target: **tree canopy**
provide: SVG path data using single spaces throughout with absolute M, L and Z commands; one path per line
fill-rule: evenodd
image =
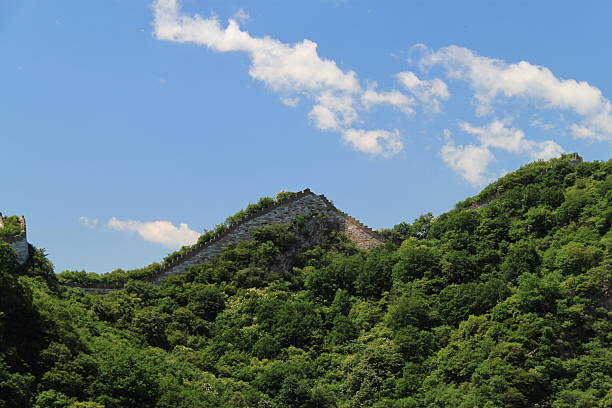
M 340 407 L 404 408 L 408 407 L 565 408 L 612 407 L 612 329 L 610 291 L 612 276 L 612 161 L 576 163 L 566 157 L 531 163 L 493 183 L 476 196 L 459 203 L 452 211 L 435 217 L 430 213 L 382 232 L 388 243 L 368 251 L 359 250 L 321 216 L 301 217 L 292 224 L 263 227 L 248 241 L 225 249 L 219 257 L 154 286 L 129 276 L 123 289 L 96 296 L 60 286 L 43 251 L 34 249 L 26 265 L 19 265 L 10 246 L 0 242 L 0 407 L 114 408 L 147 407 Z

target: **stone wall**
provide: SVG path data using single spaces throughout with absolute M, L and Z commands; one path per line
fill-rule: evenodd
M 371 230 L 369 231 L 358 221 L 352 217 L 346 215 L 345 222 L 345 232 L 350 240 L 357 244 L 360 248 L 365 249 L 370 249 L 382 244 L 384 242 L 382 238 L 377 235 L 379 234 L 374 235 Z
M 19 240 L 12 243 L 9 243 L 13 249 L 17 252 L 18 258 L 18 262 L 22 264 L 26 262 L 28 258 L 29 254 L 29 248 L 27 240 L 24 238 L 21 240 Z
M 324 195 L 316 195 L 307 188 L 286 199 L 271 205 L 233 225 L 225 231 L 207 241 L 194 245 L 191 250 L 175 259 L 159 271 L 157 275 L 151 279 L 151 283 L 158 284 L 169 276 L 185 273 L 190 266 L 206 262 L 211 260 L 220 254 L 222 250 L 228 246 L 250 239 L 253 232 L 260 227 L 271 225 L 286 224 L 291 222 L 301 215 L 308 215 L 314 213 L 321 213 L 342 226 L 348 238 L 358 246 L 364 249 L 369 249 L 384 243 L 384 239 L 377 233 L 354 218 L 337 209 Z M 106 284 L 95 287 L 81 288 L 86 292 L 106 293 L 121 287 L 121 285 Z M 78 284 L 67 284 L 64 286 L 79 287 Z

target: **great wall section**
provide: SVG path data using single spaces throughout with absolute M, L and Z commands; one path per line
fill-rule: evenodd
M 194 245 L 186 252 L 174 259 L 159 270 L 156 275 L 148 280 L 153 284 L 158 285 L 169 276 L 185 273 L 190 266 L 207 262 L 219 255 L 224 248 L 249 239 L 254 231 L 260 227 L 270 225 L 286 224 L 294 220 L 299 216 L 319 213 L 339 223 L 349 239 L 362 249 L 369 249 L 384 243 L 384 239 L 376 232 L 356 219 L 338 209 L 323 195 L 317 195 L 308 188 L 273 204 L 243 219 L 231 226 L 221 233 L 206 241 Z M 95 293 L 105 293 L 122 288 L 121 284 L 103 284 L 95 286 L 82 287 L 81 285 L 72 283 L 64 283 L 65 286 L 80 288 L 85 291 Z

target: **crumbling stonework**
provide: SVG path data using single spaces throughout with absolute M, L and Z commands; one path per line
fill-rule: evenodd
M 249 239 L 253 231 L 263 226 L 289 223 L 301 215 L 307 215 L 313 213 L 320 213 L 341 224 L 349 239 L 363 249 L 370 249 L 385 242 L 378 234 L 352 217 L 338 210 L 325 196 L 312 193 L 308 188 L 294 196 L 271 206 L 233 226 L 224 233 L 208 242 L 201 243 L 190 252 L 167 267 L 153 279 L 153 283 L 159 283 L 168 276 L 185 273 L 191 265 L 203 263 L 209 261 L 218 255 L 226 247 Z
M 377 233 L 354 218 L 339 210 L 323 195 L 314 194 L 308 188 L 259 211 L 233 225 L 225 231 L 209 240 L 194 245 L 189 252 L 182 255 L 160 270 L 156 276 L 151 279 L 151 283 L 158 284 L 169 276 L 185 273 L 190 266 L 207 262 L 219 255 L 224 248 L 250 239 L 252 233 L 260 227 L 265 226 L 290 223 L 299 216 L 315 213 L 322 214 L 340 225 L 349 239 L 362 249 L 369 249 L 384 243 L 384 239 Z M 105 285 L 98 287 L 82 288 L 89 292 L 105 293 L 121 287 L 121 285 Z M 79 287 L 75 284 L 67 284 L 65 286 Z
M 383 242 L 381 238 L 377 236 L 372 234 L 372 232 L 365 229 L 363 224 L 362 224 L 357 220 L 352 217 L 347 215 L 344 222 L 345 228 L 345 232 L 350 240 L 354 242 L 358 246 L 363 249 L 370 249 L 382 244 Z

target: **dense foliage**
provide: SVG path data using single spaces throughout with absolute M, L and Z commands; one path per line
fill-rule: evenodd
M 213 262 L 193 267 L 188 274 L 166 280 L 159 288 L 131 279 L 123 289 L 106 295 L 90 295 L 55 285 L 50 264 L 39 250 L 22 268 L 16 264 L 14 252 L 5 244 L 0 244 L 0 407 L 190 407 L 404 407 L 540 407 L 563 408 L 612 407 L 612 331 L 610 315 L 612 192 L 612 161 L 573 164 L 565 158 L 529 164 L 488 187 L 483 194 L 436 218 L 429 214 L 385 231 L 389 243 L 367 252 L 358 250 L 319 216 L 303 218 L 291 225 L 263 227 L 248 241 L 228 249 Z
M 4 237 L 14 237 L 19 235 L 21 231 L 21 225 L 19 221 L 19 217 L 15 216 L 10 216 L 6 217 L 2 217 L 3 224 L 3 228 L 0 228 L 0 239 Z

